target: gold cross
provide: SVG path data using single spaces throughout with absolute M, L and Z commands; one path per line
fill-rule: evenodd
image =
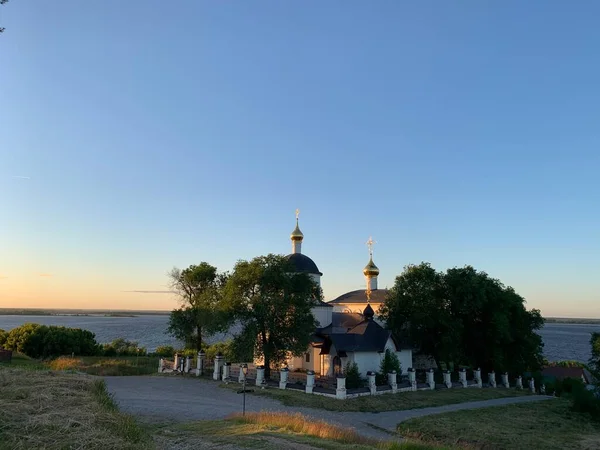
M 296 209 L 296 218 L 298 221 L 300 211 L 299 209 Z
M 368 245 L 369 251 L 370 256 L 372 256 L 373 252 L 373 247 L 376 242 L 374 241 L 373 240 L 371 236 L 366 243 L 367 247 Z

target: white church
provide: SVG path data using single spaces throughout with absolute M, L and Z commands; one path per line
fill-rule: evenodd
M 370 238 L 369 243 L 370 260 L 363 270 L 367 289 L 348 292 L 328 302 L 322 302 L 312 310 L 318 324 L 306 353 L 300 357 L 292 357 L 286 362 L 290 370 L 302 369 L 311 370 L 321 376 L 333 376 L 342 372 L 348 362 L 356 363 L 362 376 L 366 376 L 367 371 L 378 372 L 386 350 L 394 351 L 400 360 L 403 375 L 413 365 L 411 348 L 403 345 L 387 330 L 383 327 L 376 314 L 387 293 L 387 289 L 378 289 L 377 281 L 379 270 L 373 261 L 372 242 Z M 304 236 L 299 227 L 297 211 L 296 216 L 296 227 L 291 234 L 292 252 L 287 257 L 298 272 L 307 273 L 320 287 L 322 274 L 313 260 L 301 252 Z

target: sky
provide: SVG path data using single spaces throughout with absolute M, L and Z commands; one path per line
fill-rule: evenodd
M 600 317 L 600 176 L 600 26 L 600 3 L 593 1 L 429 1 L 183 1 L 58 0 L 45 2 L 10 1 L 0 8 L 0 102 L 0 307 L 171 309 L 178 304 L 171 294 L 129 291 L 167 291 L 167 271 L 205 261 L 229 271 L 237 261 L 269 253 L 290 254 L 296 207 L 305 237 L 302 250 L 319 265 L 326 300 L 365 286 L 362 270 L 368 260 L 367 238 L 374 236 L 374 260 L 380 269 L 379 287 L 390 287 L 406 265 L 427 261 L 440 270 L 470 264 L 509 285 L 547 316 Z

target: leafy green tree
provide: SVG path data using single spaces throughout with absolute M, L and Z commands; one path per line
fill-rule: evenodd
M 458 364 L 480 367 L 484 370 L 508 371 L 518 373 L 528 370 L 535 370 L 541 367 L 543 343 L 536 331 L 542 327 L 544 322 L 538 310 L 527 311 L 522 297 L 509 287 L 470 266 L 450 269 L 445 273 L 437 272 L 427 262 L 416 266 L 407 266 L 402 274 L 397 277 L 395 284 L 381 309 L 382 316 L 393 331 L 410 342 L 423 353 L 432 355 L 440 367 L 442 362 L 448 367 Z
M 439 368 L 441 361 L 446 362 L 455 359 L 458 348 L 456 343 L 461 331 L 461 325 L 452 315 L 444 294 L 444 278 L 442 274 L 433 269 L 429 263 L 422 263 L 418 265 L 406 266 L 404 272 L 396 277 L 395 284 L 380 309 L 380 316 L 387 322 L 387 326 L 400 338 L 408 342 L 423 353 L 433 355 Z
M 257 257 L 250 261 L 238 261 L 228 281 L 225 290 L 227 301 L 242 326 L 242 332 L 235 339 L 236 348 L 253 349 L 256 356 L 264 358 L 265 376 L 269 379 L 271 366 L 281 363 L 288 354 L 297 355 L 303 354 L 309 345 L 311 336 L 317 326 L 311 310 L 319 298 L 319 288 L 306 273 L 295 273 L 288 259 L 282 256 L 270 254 L 266 256 Z
M 203 339 L 227 328 L 231 316 L 223 306 L 222 295 L 223 287 L 227 279 L 227 275 L 218 273 L 216 268 L 205 261 L 197 265 L 192 265 L 186 269 L 182 270 L 175 268 L 169 274 L 172 289 L 176 292 L 180 299 L 182 306 L 171 312 L 168 329 L 170 334 L 186 343 L 186 347 L 194 348 L 198 351 L 202 349 Z
M 0 6 L 3 5 L 9 1 L 7 0 L 0 0 Z M 0 33 L 4 32 L 5 28 L 4 27 L 0 27 Z
M 6 339 L 5 346 L 8 349 L 20 352 L 35 358 L 75 354 L 85 356 L 99 354 L 100 348 L 95 339 L 95 335 L 89 331 L 80 329 L 52 326 L 41 325 L 32 323 L 27 323 L 10 331 Z

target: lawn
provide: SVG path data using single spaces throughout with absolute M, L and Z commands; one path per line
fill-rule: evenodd
M 196 441 L 197 445 L 208 442 L 220 446 L 279 450 L 284 449 L 308 449 L 319 448 L 333 450 L 363 449 L 400 450 L 427 450 L 444 448 L 434 444 L 427 444 L 410 441 L 401 443 L 383 442 L 361 437 L 351 430 L 339 428 L 328 423 L 305 419 L 301 414 L 264 413 L 249 413 L 244 417 L 238 415 L 225 420 L 201 421 L 165 427 L 156 432 L 155 440 L 160 446 L 173 447 L 186 442 L 192 449 Z
M 47 366 L 53 370 L 70 370 L 101 376 L 143 375 L 153 374 L 157 373 L 159 358 L 143 356 L 137 357 L 122 356 L 116 357 L 66 357 L 62 356 L 47 363 Z
M 398 430 L 401 435 L 422 439 L 426 441 L 440 444 L 465 446 L 478 449 L 595 449 L 600 448 L 600 424 L 591 420 L 589 416 L 571 411 L 569 400 L 557 398 L 548 401 L 500 406 L 474 410 L 466 410 L 409 420 L 398 425 Z
M 254 390 L 253 395 L 265 395 L 280 401 L 287 406 L 294 406 L 324 409 L 332 411 L 361 412 L 376 412 L 422 408 L 474 401 L 529 395 L 528 391 L 523 390 L 500 388 L 493 389 L 489 388 L 457 388 L 432 391 L 428 390 L 371 396 L 367 396 L 343 400 L 337 400 L 332 398 L 290 390 L 281 390 L 274 388 L 264 390 L 249 386 Z M 235 382 L 230 384 L 221 384 L 222 387 L 238 390 L 241 386 Z
M 153 444 L 147 435 L 132 418 L 119 412 L 105 389 L 104 382 L 80 375 L 37 370 L 33 371 L 20 368 L 8 368 L 2 365 L 0 371 L 0 448 L 15 449 L 30 449 L 34 448 L 47 449 L 79 448 L 108 450 L 115 449 L 144 449 Z

